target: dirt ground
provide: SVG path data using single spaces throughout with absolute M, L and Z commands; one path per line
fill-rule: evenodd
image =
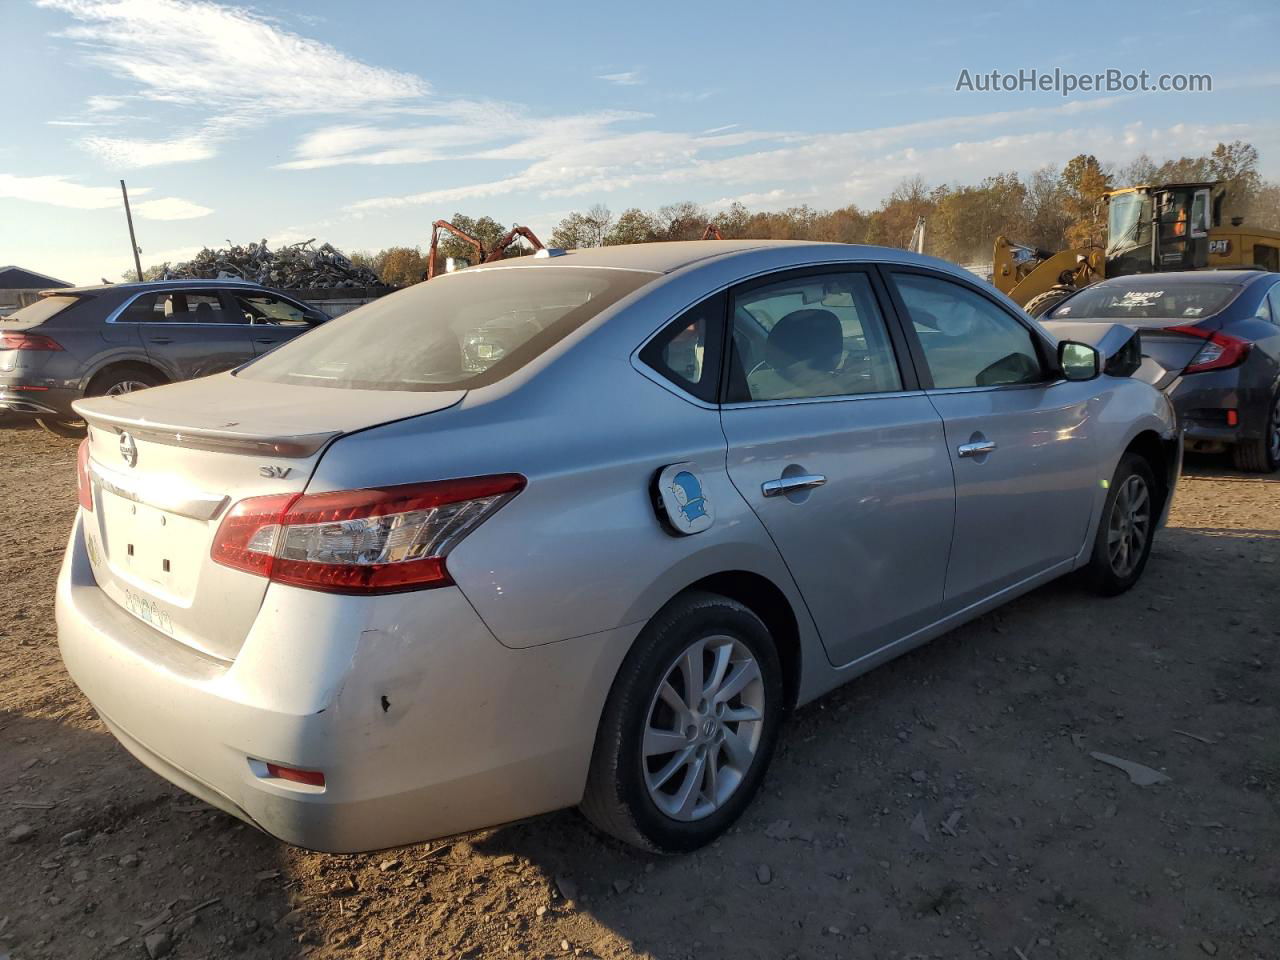
M 1192 462 L 1141 586 L 1120 599 L 1099 601 L 1069 581 L 1052 584 L 853 683 L 791 717 L 764 791 L 731 834 L 696 856 L 648 857 L 599 836 L 573 811 L 458 838 L 369 855 L 333 856 L 292 849 L 177 791 L 132 760 L 110 737 L 63 670 L 56 646 L 51 602 L 56 571 L 74 509 L 75 444 L 28 429 L 0 430 L 0 959 L 111 957 L 369 957 L 952 958 L 1280 958 L 1280 479 L 1235 475 L 1214 462 Z M 1163 770 L 1170 781 L 1140 787 L 1095 751 Z

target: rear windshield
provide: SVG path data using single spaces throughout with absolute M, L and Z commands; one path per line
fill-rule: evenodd
M 343 388 L 406 391 L 436 391 L 472 388 L 492 383 L 519 369 L 615 302 L 656 277 L 651 272 L 540 266 L 463 271 L 425 282 L 350 312 L 293 340 L 238 371 L 236 375 L 252 380 Z
M 40 299 L 31 304 L 12 313 L 5 315 L 3 319 L 21 321 L 31 325 L 43 323 L 62 311 L 76 303 L 79 298 L 70 296 L 49 296 Z
M 1157 275 L 1149 283 L 1108 286 L 1104 283 L 1090 286 L 1073 296 L 1065 303 L 1050 312 L 1048 318 L 1057 320 L 1068 319 L 1072 320 L 1177 319 L 1197 320 L 1215 314 L 1228 304 L 1239 291 L 1238 285 L 1218 283 L 1162 283 Z

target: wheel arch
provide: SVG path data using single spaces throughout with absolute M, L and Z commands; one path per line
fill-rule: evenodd
M 101 365 L 85 378 L 82 383 L 82 392 L 87 394 L 93 384 L 99 381 L 104 377 L 120 370 L 133 369 L 140 369 L 152 374 L 161 379 L 165 383 L 171 383 L 172 379 L 169 374 L 145 357 L 140 357 L 133 354 L 114 358 Z
M 1135 453 L 1147 461 L 1157 482 L 1159 501 L 1155 515 L 1163 520 L 1180 470 L 1181 446 L 1179 439 L 1162 437 L 1157 431 L 1148 428 L 1140 431 L 1126 445 L 1124 453 Z
M 796 706 L 799 696 L 803 657 L 799 623 L 791 603 L 784 592 L 768 578 L 758 573 L 745 570 L 727 570 L 706 576 L 690 584 L 673 596 L 672 601 L 691 592 L 715 593 L 740 603 L 748 608 L 762 620 L 775 640 L 782 665 L 786 709 Z

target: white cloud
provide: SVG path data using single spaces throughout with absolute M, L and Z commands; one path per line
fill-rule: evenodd
M 101 159 L 110 167 L 129 169 L 197 161 L 207 159 L 217 155 L 213 139 L 198 135 L 162 141 L 95 136 L 83 137 L 78 144 Z
M 619 86 L 637 86 L 645 84 L 644 78 L 636 71 L 626 71 L 617 73 L 598 75 L 597 79 Z
M 66 13 L 78 22 L 60 34 L 82 46 L 88 60 L 137 88 L 134 98 L 203 111 L 206 118 L 190 133 L 169 140 L 97 136 L 84 137 L 79 144 L 106 162 L 123 167 L 142 167 L 204 160 L 216 155 L 219 143 L 249 127 L 279 116 L 337 114 L 408 104 L 427 95 L 430 87 L 416 75 L 363 64 L 327 44 L 289 32 L 242 8 L 201 0 L 37 0 L 39 5 Z M 93 96 L 87 102 L 88 117 L 76 118 L 73 124 L 97 117 L 106 122 L 127 98 L 116 96 Z
M 1185 153 L 1184 143 L 1256 137 L 1264 131 L 1234 125 L 1158 130 L 1100 124 L 1058 128 L 1063 119 L 1078 122 L 1109 109 L 1125 98 L 1102 99 L 973 115 L 944 117 L 880 128 L 814 134 L 714 128 L 720 132 L 693 134 L 660 131 L 618 132 L 602 124 L 546 123 L 530 136 L 514 129 L 511 142 L 470 154 L 481 159 L 523 161 L 524 166 L 502 176 L 401 196 L 373 197 L 347 206 L 349 212 L 361 213 L 424 204 L 439 205 L 520 193 L 546 198 L 594 197 L 646 187 L 667 190 L 678 186 L 687 196 L 711 188 L 723 203 L 733 201 L 721 191 L 729 187 L 745 203 L 776 207 L 798 202 L 838 205 L 877 202 L 902 178 L 917 175 L 932 183 L 971 181 L 1001 170 L 1030 170 L 1086 151 L 1122 163 L 1140 151 Z
M 73 209 L 90 210 L 121 209 L 122 196 L 118 186 L 90 186 L 79 183 L 67 176 L 49 175 L 27 177 L 10 174 L 0 173 L 0 199 L 13 199 Z M 182 220 L 202 217 L 214 212 L 211 208 L 177 197 L 158 198 L 137 202 L 135 198 L 152 193 L 152 187 L 130 187 L 133 211 L 141 218 L 152 220 Z
M 202 0 L 38 0 L 39 5 L 65 12 L 80 22 L 63 33 L 89 49 L 90 59 L 117 76 L 137 84 L 144 98 L 163 102 L 270 113 L 328 113 L 413 99 L 427 94 L 427 84 L 417 76 L 362 64 L 329 45 L 284 30 L 244 9 Z
M 184 199 L 172 197 L 166 197 L 132 204 L 133 211 L 144 219 L 162 221 L 184 220 L 200 218 L 213 213 L 212 209 Z
M 104 209 L 121 206 L 122 198 L 118 186 L 88 186 L 78 183 L 66 176 L 48 175 L 27 177 L 0 173 L 0 197 L 75 209 L 90 210 Z M 132 190 L 135 195 L 147 193 L 150 188 L 143 187 Z

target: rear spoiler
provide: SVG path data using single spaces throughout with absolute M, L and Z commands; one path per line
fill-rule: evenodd
M 270 435 L 222 428 L 179 426 L 152 420 L 145 417 L 129 416 L 101 411 L 97 407 L 105 398 L 74 400 L 72 408 L 92 426 L 156 443 L 190 449 L 250 455 L 264 455 L 288 459 L 303 459 L 312 456 L 340 435 L 341 431 L 296 435 Z

